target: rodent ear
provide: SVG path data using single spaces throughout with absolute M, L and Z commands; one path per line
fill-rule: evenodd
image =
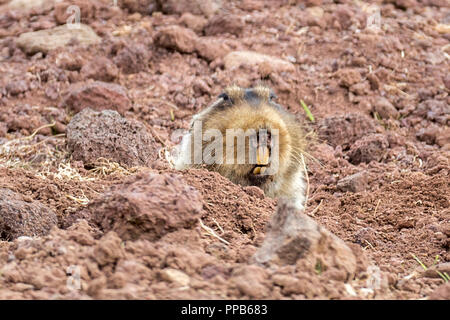
M 228 101 L 233 104 L 236 103 L 240 103 L 238 102 L 244 99 L 244 90 L 236 85 L 232 85 L 232 86 L 226 88 L 224 91 L 228 97 Z

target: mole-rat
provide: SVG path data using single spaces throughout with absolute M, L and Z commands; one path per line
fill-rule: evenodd
M 263 85 L 258 85 L 252 88 L 243 88 L 233 85 L 226 88 L 216 101 L 193 117 L 188 134 L 184 135 L 178 149 L 178 154 L 175 158 L 174 163 L 175 168 L 180 170 L 192 167 L 205 167 L 209 170 L 217 172 L 237 184 L 244 186 L 256 186 L 264 190 L 265 195 L 274 198 L 282 197 L 290 200 L 298 209 L 303 209 L 305 204 L 305 169 L 304 154 L 307 144 L 306 137 L 300 124 L 293 115 L 276 102 L 276 97 L 271 89 Z

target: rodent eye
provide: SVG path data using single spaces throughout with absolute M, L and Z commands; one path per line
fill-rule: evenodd
M 278 98 L 272 91 L 269 95 L 269 101 L 272 101 L 277 99 Z
M 230 101 L 230 100 L 229 96 L 225 93 L 223 93 L 219 95 L 218 98 L 221 98 L 225 101 Z

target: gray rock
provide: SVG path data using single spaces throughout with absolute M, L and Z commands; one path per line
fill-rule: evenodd
M 184 228 L 188 229 L 195 227 L 202 211 L 203 202 L 201 194 L 194 188 L 188 185 L 179 175 L 167 173 L 163 174 L 157 174 L 147 172 L 128 178 L 125 183 L 115 186 L 90 203 L 86 210 L 90 212 L 91 221 L 101 228 L 104 232 L 113 231 L 117 233 L 121 239 L 126 240 L 146 239 L 152 241 L 159 239 L 168 233 Z
M 36 201 L 25 201 L 21 195 L 12 191 L 12 190 L 1 188 L 0 191 L 0 240 L 10 241 L 22 236 L 26 236 L 30 237 L 47 235 L 50 232 L 51 228 L 57 225 L 57 216 L 52 210 Z
M 321 268 L 336 268 L 345 271 L 348 279 L 356 273 L 356 259 L 351 249 L 340 239 L 318 224 L 312 219 L 296 209 L 296 208 L 284 199 L 280 199 L 277 210 L 269 224 L 269 229 L 262 245 L 253 257 L 253 261 L 259 264 L 291 265 L 302 259 L 309 263 L 311 268 L 314 268 L 317 262 L 321 262 Z
M 351 147 L 348 153 L 349 161 L 353 164 L 358 164 L 362 162 L 368 163 L 372 161 L 381 161 L 385 155 L 389 146 L 389 142 L 386 136 L 382 134 L 371 134 L 360 139 L 355 142 Z
M 135 120 L 125 118 L 115 111 L 111 110 L 105 110 L 101 112 L 97 112 L 89 108 L 86 108 L 72 118 L 66 129 L 68 146 L 74 160 L 82 161 L 86 165 L 92 164 L 100 158 L 105 158 L 126 166 L 143 166 L 148 165 L 157 158 L 157 148 L 154 140 L 143 124 Z

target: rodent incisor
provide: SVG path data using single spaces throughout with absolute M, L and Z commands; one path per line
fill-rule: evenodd
M 305 167 L 303 154 L 307 143 L 301 126 L 295 117 L 274 101 L 276 97 L 268 87 L 260 85 L 253 88 L 245 89 L 235 86 L 227 87 L 214 103 L 194 116 L 189 133 L 184 136 L 174 162 L 175 168 L 180 170 L 190 167 L 205 167 L 209 170 L 218 172 L 233 182 L 245 186 L 257 186 L 264 190 L 266 196 L 290 198 L 297 208 L 303 208 L 305 199 Z M 238 147 L 240 138 L 245 140 L 245 161 L 238 161 Z M 256 139 L 249 138 L 248 129 L 252 129 L 257 133 L 267 131 L 266 135 L 256 135 Z M 227 157 L 226 147 L 230 142 L 232 147 L 230 155 L 232 163 L 227 162 Z M 200 129 L 203 135 L 199 144 L 194 142 L 196 134 Z M 227 130 L 235 129 L 235 136 L 227 136 Z M 201 148 L 197 154 L 201 153 L 200 158 L 195 159 L 196 146 Z M 217 133 L 221 133 L 222 139 L 212 139 L 212 135 L 217 137 Z M 251 158 L 250 153 L 254 149 L 257 156 Z M 222 154 L 216 153 L 219 147 L 223 150 Z M 210 129 L 213 134 L 205 136 Z M 254 148 L 249 147 L 255 142 Z

